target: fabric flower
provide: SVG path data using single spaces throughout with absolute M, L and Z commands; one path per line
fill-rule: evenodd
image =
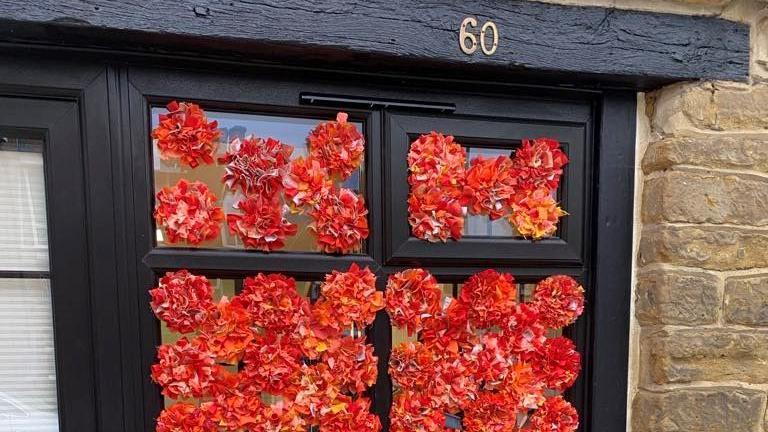
M 552 328 L 560 328 L 572 324 L 583 313 L 584 307 L 584 289 L 578 282 L 569 276 L 561 275 L 555 275 L 547 278 L 539 282 L 534 290 L 533 305 L 538 309 L 541 320 L 544 324 Z
M 488 214 L 491 220 L 495 220 L 510 213 L 509 202 L 515 194 L 517 179 L 517 172 L 510 157 L 502 156 L 487 159 L 479 156 L 472 159 L 470 168 L 466 173 L 466 185 L 464 189 L 464 195 L 470 210 L 472 214 Z
M 442 316 L 435 318 L 425 318 L 423 321 L 423 328 L 419 334 L 421 342 L 430 347 L 440 352 L 447 352 L 457 355 L 463 351 L 471 351 L 479 342 L 479 338 L 466 323 L 466 317 L 463 325 L 455 325 L 449 321 L 446 317 Z M 455 302 L 451 303 L 452 307 Z
M 390 429 L 391 432 L 449 432 L 453 429 L 448 429 L 445 425 L 446 420 L 444 414 L 440 409 L 436 409 L 432 406 L 430 398 L 427 396 L 416 392 L 404 391 L 397 393 L 394 397 L 393 404 L 390 413 L 391 422 Z
M 573 406 L 560 396 L 556 396 L 546 400 L 542 406 L 534 412 L 530 419 L 529 426 L 530 431 L 535 432 L 575 432 L 578 428 L 579 423 L 578 418 L 578 414 Z
M 215 355 L 209 351 L 206 345 L 201 342 L 191 342 L 183 337 L 174 344 L 170 345 L 161 345 L 158 349 L 158 362 L 152 366 L 152 379 L 161 386 L 163 395 L 173 399 L 199 398 L 208 395 L 213 385 L 220 368 L 216 363 Z
M 419 268 L 415 269 L 408 269 L 390 276 L 388 280 L 386 292 L 386 309 L 393 323 L 399 327 L 405 327 L 410 335 L 414 332 L 421 329 L 423 318 L 432 317 L 439 315 L 441 306 L 440 304 L 442 293 L 435 278 L 426 270 Z
M 297 232 L 297 225 L 289 222 L 284 216 L 282 205 L 274 198 L 267 198 L 258 195 L 239 200 L 233 208 L 240 210 L 243 214 L 227 214 L 226 218 L 230 233 L 238 235 L 247 248 L 253 248 L 267 252 L 282 249 L 286 237 L 294 236 Z
M 332 175 L 338 175 L 343 179 L 347 179 L 360 165 L 363 159 L 365 144 L 363 136 L 352 123 L 348 123 L 348 114 L 339 111 L 335 121 L 321 123 L 309 134 L 308 139 L 311 157 L 319 162 Z
M 509 399 L 503 394 L 491 392 L 480 392 L 477 399 L 464 411 L 463 427 L 462 430 L 469 432 L 504 432 L 517 430 L 517 414 L 516 407 L 510 404 Z
M 176 243 L 182 241 L 195 245 L 207 240 L 216 238 L 219 233 L 219 224 L 224 218 L 222 209 L 216 205 L 217 198 L 204 183 L 197 181 L 191 183 L 184 179 L 180 179 L 174 187 L 165 187 L 157 193 L 156 198 L 157 203 L 154 214 L 157 225 L 164 228 L 169 243 Z
M 577 378 L 581 368 L 580 357 L 573 342 L 565 337 L 561 336 L 559 337 L 547 339 L 542 348 L 531 364 L 537 374 L 550 390 L 561 392 L 571 387 Z
M 470 277 L 462 287 L 458 297 L 454 300 L 458 305 L 466 307 L 467 318 L 471 324 L 477 328 L 488 328 L 502 324 L 506 316 L 515 308 L 517 291 L 513 276 L 507 273 L 501 273 L 488 269 Z M 449 308 L 448 312 L 449 318 L 456 313 Z
M 366 398 L 359 398 L 347 404 L 342 408 L 333 409 L 329 412 L 320 418 L 320 429 L 325 431 L 378 432 L 382 429 L 379 418 L 370 412 L 370 401 Z
M 369 233 L 367 211 L 363 197 L 346 188 L 341 188 L 322 197 L 315 208 L 310 212 L 311 222 L 309 229 L 315 234 L 320 250 L 327 253 L 350 253 L 360 249 L 363 241 L 368 237 Z
M 320 309 L 326 313 L 315 315 L 323 326 L 336 326 L 337 329 L 354 325 L 361 328 L 371 324 L 375 318 L 376 312 L 384 308 L 384 300 L 382 292 L 375 289 L 376 276 L 367 267 L 363 269 L 353 263 L 346 272 L 334 271 L 326 277 L 321 287 L 322 298 L 314 305 L 314 309 Z
M 178 159 L 180 164 L 195 168 L 201 163 L 212 164 L 220 135 L 216 121 L 208 122 L 204 112 L 199 106 L 193 103 L 172 101 L 167 106 L 168 113 L 159 115 L 159 123 L 152 131 L 152 136 L 160 152 L 160 157 L 165 160 L 172 159 Z
M 245 196 L 258 195 L 269 201 L 277 197 L 282 188 L 282 180 L 288 166 L 293 148 L 273 138 L 265 139 L 248 135 L 244 140 L 234 139 L 229 145 L 226 154 L 219 159 L 220 163 L 225 164 L 225 173 L 222 179 L 226 186 L 233 191 L 240 189 Z
M 421 343 L 417 342 L 406 342 L 399 345 L 392 350 L 389 365 L 389 372 L 393 382 L 396 386 L 402 389 L 417 391 L 425 389 L 433 378 L 434 358 L 434 354 L 428 347 Z
M 306 432 L 308 428 L 307 422 L 303 416 L 299 415 L 294 406 L 287 404 L 278 403 L 268 406 L 264 406 L 259 420 L 259 424 L 248 432 Z
M 550 190 L 543 188 L 538 188 L 513 203 L 512 208 L 513 211 L 508 220 L 523 237 L 530 237 L 534 239 L 539 239 L 552 236 L 556 232 L 559 219 L 567 213 L 560 208 L 557 203 L 551 195 Z
M 312 158 L 308 158 L 298 157 L 291 162 L 289 170 L 283 178 L 283 184 L 285 197 L 289 202 L 292 209 L 297 212 L 300 207 L 307 205 L 313 206 L 319 203 L 320 199 L 329 193 L 333 190 L 333 183 L 330 178 L 328 172 L 321 166 L 320 162 Z
M 476 363 L 476 367 L 474 379 L 482 384 L 484 389 L 489 390 L 498 388 L 505 379 L 516 359 L 508 353 L 499 333 L 490 332 L 483 335 L 481 339 L 481 344 L 473 350 L 473 358 Z
M 216 432 L 219 430 L 215 422 L 195 405 L 184 403 L 176 403 L 165 409 L 161 412 L 157 420 L 156 432 Z
M 188 270 L 181 270 L 176 272 L 168 272 L 164 277 L 160 278 L 159 286 L 149 291 L 151 298 L 151 307 L 156 316 L 165 322 L 169 329 L 181 333 L 189 333 L 197 329 L 206 319 L 211 312 L 215 310 L 215 306 L 212 300 L 213 288 L 206 277 L 192 275 Z
M 546 138 L 524 139 L 521 146 L 515 151 L 514 163 L 518 171 L 518 182 L 521 189 L 532 190 L 543 187 L 550 190 L 557 189 L 564 167 L 568 162 L 568 158 L 560 148 L 560 143 L 554 139 Z
M 218 303 L 216 313 L 210 315 L 210 319 L 203 324 L 201 331 L 201 336 L 206 342 L 210 350 L 220 362 L 230 364 L 237 364 L 242 357 L 246 347 L 255 339 L 255 334 L 251 327 L 251 315 L 237 296 L 230 301 L 224 296 Z
M 373 353 L 373 346 L 366 343 L 365 338 L 348 336 L 342 338 L 338 347 L 330 349 L 322 356 L 322 361 L 330 366 L 330 373 L 339 378 L 336 382 L 342 392 L 347 393 L 353 392 L 359 394 L 375 383 L 378 374 L 377 363 L 377 358 Z
M 412 233 L 415 237 L 432 242 L 445 242 L 449 239 L 457 240 L 461 238 L 464 226 L 464 213 L 459 200 L 446 196 L 440 188 L 433 188 L 421 193 L 411 193 L 408 199 L 408 219 Z
M 519 303 L 509 315 L 506 320 L 506 322 L 502 327 L 502 333 L 506 345 L 506 349 L 515 354 L 525 356 L 539 351 L 543 345 L 546 339 L 545 333 L 547 329 L 541 320 L 538 309 L 531 305 L 526 303 Z
M 234 393 L 230 395 L 220 395 L 212 402 L 205 405 L 203 411 L 208 417 L 222 427 L 227 431 L 258 430 L 261 422 L 261 417 L 264 407 L 260 398 L 254 397 L 245 397 Z
M 301 359 L 302 353 L 300 347 L 290 343 L 274 334 L 269 332 L 257 339 L 247 347 L 243 360 L 244 366 L 241 373 L 243 377 L 241 383 L 245 390 L 246 394 L 257 394 L 263 392 L 277 395 L 284 394 L 295 394 L 299 383 L 301 370 Z
M 409 167 L 409 181 L 412 193 L 420 193 L 420 188 L 428 189 L 435 188 L 442 189 L 445 194 L 453 198 L 459 198 L 463 190 L 465 176 L 466 152 L 462 146 L 454 140 L 453 136 L 433 132 L 423 135 L 411 143 L 407 159 Z
M 529 410 L 538 408 L 545 400 L 545 384 L 528 363 L 517 363 L 512 366 L 500 387 L 500 391 L 506 398 L 510 407 L 520 412 L 526 412 Z
M 253 277 L 244 278 L 243 289 L 239 297 L 251 316 L 253 324 L 263 329 L 268 333 L 283 333 L 291 331 L 298 325 L 301 318 L 307 315 L 308 305 L 307 300 L 298 294 L 294 279 L 280 274 L 266 274 L 260 273 Z

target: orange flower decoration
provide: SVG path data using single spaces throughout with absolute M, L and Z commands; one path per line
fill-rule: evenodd
M 209 314 L 215 310 L 215 306 L 212 300 L 213 288 L 206 277 L 193 275 L 185 269 L 175 272 L 169 272 L 160 279 L 158 287 L 150 290 L 151 302 L 152 309 L 156 316 L 165 322 L 169 329 L 182 333 L 189 333 L 197 329 L 207 318 Z
M 334 271 L 326 277 L 321 289 L 322 298 L 314 305 L 314 309 L 321 312 L 314 315 L 322 326 L 329 326 L 340 329 L 354 325 L 359 329 L 373 323 L 377 311 L 384 308 L 384 300 L 382 291 L 377 291 L 375 286 L 376 278 L 369 268 L 361 269 L 358 265 L 353 263 L 346 272 Z
M 363 136 L 357 129 L 354 124 L 348 123 L 348 114 L 339 111 L 335 121 L 321 123 L 309 134 L 308 139 L 311 157 L 319 162 L 332 175 L 337 175 L 344 179 L 348 178 L 360 165 L 363 159 L 365 144 Z
M 204 404 L 202 409 L 205 415 L 222 427 L 228 431 L 257 430 L 260 426 L 262 413 L 264 406 L 260 399 L 255 397 L 243 397 L 237 394 L 220 395 L 212 402 L 208 402 Z
M 488 328 L 501 325 L 505 322 L 505 318 L 515 309 L 517 292 L 514 279 L 511 274 L 498 272 L 489 269 L 471 276 L 463 286 L 459 295 L 454 301 L 461 306 L 465 306 L 466 316 L 470 323 L 476 328 Z M 450 318 L 453 311 L 449 308 L 448 313 Z
M 560 148 L 560 143 L 553 139 L 545 138 L 523 140 L 521 147 L 515 152 L 514 163 L 519 171 L 518 179 L 521 189 L 532 190 L 544 187 L 550 190 L 557 189 L 564 167 L 568 162 L 568 158 Z
M 517 413 L 515 405 L 511 406 L 509 399 L 504 394 L 488 392 L 481 392 L 478 397 L 468 408 L 464 413 L 463 426 L 463 431 L 474 432 L 505 432 L 518 430 L 517 425 Z
M 327 172 L 316 159 L 299 157 L 292 161 L 289 170 L 283 179 L 284 194 L 293 209 L 298 209 L 303 206 L 308 205 L 313 206 L 319 203 L 320 199 L 329 193 L 333 190 L 333 182 L 331 181 Z
M 215 384 L 216 375 L 220 373 L 220 367 L 216 363 L 215 357 L 202 342 L 191 343 L 187 338 L 183 337 L 174 344 L 170 345 L 161 345 L 158 349 L 158 363 L 152 366 L 152 379 L 161 386 L 163 395 L 176 399 L 200 398 L 207 394 Z
M 363 197 L 348 189 L 343 188 L 322 196 L 316 207 L 309 213 L 312 221 L 308 228 L 315 234 L 320 250 L 327 253 L 349 253 L 357 251 L 362 247 L 362 242 L 368 237 L 369 233 L 367 216 L 368 214 Z
M 534 291 L 533 305 L 538 308 L 543 323 L 553 328 L 560 328 L 572 324 L 583 313 L 584 305 L 584 289 L 577 281 L 568 276 L 560 275 L 549 277 L 539 282 Z
M 157 225 L 163 227 L 167 236 L 167 242 L 174 243 L 184 241 L 193 245 L 216 238 L 219 233 L 219 226 L 224 217 L 222 209 L 216 205 L 217 198 L 204 183 L 196 181 L 191 183 L 182 178 L 174 187 L 165 187 L 157 193 L 156 198 L 157 203 L 154 214 Z
M 206 343 L 211 352 L 223 363 L 230 364 L 237 364 L 242 357 L 246 347 L 254 340 L 255 334 L 251 327 L 251 318 L 240 297 L 234 297 L 231 301 L 224 297 L 217 306 L 217 313 L 211 315 L 210 319 L 203 324 L 201 331 L 201 337 Z
M 156 432 L 215 432 L 219 431 L 218 426 L 215 421 L 197 406 L 191 404 L 179 403 L 171 406 L 163 410 L 160 414 L 157 420 Z
M 453 136 L 447 136 L 433 131 L 429 134 L 421 135 L 418 139 L 411 143 L 408 155 L 409 174 L 408 178 L 412 193 L 420 194 L 422 189 L 441 188 L 445 194 L 454 198 L 459 198 L 462 192 L 465 178 L 466 150 L 455 140 Z
M 466 174 L 466 185 L 464 191 L 465 198 L 472 214 L 488 214 L 491 220 L 495 220 L 510 213 L 509 202 L 515 194 L 517 179 L 517 173 L 512 160 L 507 156 L 501 156 L 487 159 L 479 156 L 471 160 L 471 167 Z
M 411 193 L 408 202 L 409 215 L 408 219 L 411 226 L 411 231 L 415 237 L 432 242 L 446 242 L 449 238 L 456 240 L 461 238 L 464 225 L 464 214 L 459 200 L 446 197 L 441 189 L 433 188 L 422 194 Z
M 409 269 L 389 276 L 386 292 L 386 309 L 394 324 L 399 327 L 405 327 L 410 335 L 422 328 L 422 319 L 437 316 L 440 312 L 442 292 L 439 287 L 435 278 L 427 271 L 423 269 Z
M 152 137 L 155 141 L 162 159 L 178 159 L 180 164 L 195 168 L 201 163 L 212 164 L 220 135 L 216 121 L 208 122 L 205 113 L 198 105 L 191 103 L 172 101 L 167 106 L 168 113 L 159 115 L 159 123 L 152 131 Z
M 573 406 L 560 396 L 556 396 L 548 399 L 531 417 L 529 424 L 529 430 L 533 432 L 575 432 L 578 428 L 579 423 L 578 414 Z
M 445 426 L 446 420 L 444 413 L 439 409 L 432 407 L 431 401 L 428 396 L 415 392 L 403 391 L 394 396 L 393 404 L 390 415 L 391 419 L 390 432 L 449 432 L 455 429 L 449 429 Z
M 230 233 L 238 235 L 247 248 L 253 248 L 267 252 L 282 249 L 286 238 L 297 234 L 297 225 L 289 222 L 284 216 L 282 207 L 276 199 L 268 199 L 257 195 L 238 201 L 233 208 L 240 210 L 243 214 L 227 214 L 226 218 Z
M 370 401 L 366 398 L 359 398 L 337 410 L 332 410 L 328 413 L 320 418 L 320 429 L 328 431 L 378 432 L 381 428 L 380 419 L 370 412 Z
M 234 191 L 240 189 L 245 196 L 258 195 L 269 201 L 277 197 L 282 188 L 282 179 L 287 170 L 293 148 L 273 138 L 264 139 L 259 137 L 249 136 L 243 140 L 235 139 L 229 144 L 227 153 L 219 159 L 220 163 L 225 164 L 225 174 L 222 179 L 226 186 Z
M 308 301 L 297 293 L 294 279 L 280 274 L 266 274 L 260 273 L 254 277 L 244 278 L 242 294 L 238 295 L 250 314 L 253 324 L 265 330 L 269 333 L 285 333 L 294 330 L 302 318 L 307 315 Z
M 552 197 L 549 190 L 541 188 L 533 191 L 532 193 L 517 201 L 512 206 L 513 212 L 509 217 L 509 221 L 522 236 L 537 239 L 551 236 L 556 232 L 559 219 L 566 214 Z
M 548 388 L 556 391 L 561 392 L 571 387 L 575 381 L 581 369 L 580 356 L 576 349 L 575 345 L 570 339 L 561 336 L 555 338 L 547 339 L 542 348 L 539 352 L 537 361 L 531 362 L 537 374 L 541 377 Z
M 300 380 L 302 351 L 298 347 L 272 333 L 266 333 L 247 347 L 243 361 L 244 365 L 241 382 L 246 394 L 258 394 L 262 392 L 273 394 L 296 394 Z

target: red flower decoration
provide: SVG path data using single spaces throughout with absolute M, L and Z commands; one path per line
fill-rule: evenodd
M 331 181 L 327 172 L 321 165 L 319 161 L 309 158 L 298 157 L 291 162 L 290 168 L 283 179 L 284 193 L 292 208 L 297 209 L 303 206 L 308 205 L 313 206 L 319 203 L 320 199 L 329 193 L 333 190 L 333 182 Z
M 243 360 L 244 366 L 242 373 L 243 377 L 241 383 L 247 394 L 258 394 L 262 392 L 273 394 L 296 394 L 300 380 L 302 352 L 300 348 L 278 337 L 273 333 L 267 333 L 248 346 Z
M 163 410 L 157 420 L 157 425 L 156 432 L 216 432 L 219 430 L 215 421 L 197 406 L 184 403 L 177 403 Z
M 529 428 L 531 432 L 575 432 L 579 426 L 578 414 L 573 406 L 560 396 L 556 396 L 546 400 L 546 402 L 530 417 Z
M 560 143 L 554 139 L 546 138 L 525 139 L 515 153 L 514 162 L 518 170 L 518 182 L 521 188 L 527 190 L 532 190 L 544 187 L 550 190 L 557 190 L 564 165 L 568 163 L 568 158 L 560 148 Z
M 470 211 L 474 214 L 488 214 L 491 220 L 495 220 L 510 213 L 509 202 L 515 194 L 517 179 L 517 172 L 511 159 L 507 156 L 501 156 L 487 159 L 479 156 L 471 160 L 471 167 L 466 174 L 466 184 L 464 192 Z
M 267 252 L 282 249 L 286 237 L 294 236 L 297 232 L 297 225 L 289 222 L 284 216 L 282 207 L 276 199 L 268 199 L 257 195 L 238 201 L 234 207 L 242 212 L 242 214 L 227 214 L 226 218 L 230 233 L 238 235 L 247 248 L 253 248 Z
M 556 232 L 559 219 L 566 214 L 552 197 L 550 191 L 544 188 L 535 189 L 535 190 L 516 201 L 512 206 L 513 212 L 509 217 L 509 221 L 522 236 L 537 239 L 551 236 Z
M 447 136 L 433 131 L 429 134 L 421 135 L 418 139 L 411 143 L 408 155 L 408 161 L 410 174 L 408 179 L 413 193 L 420 193 L 419 188 L 429 189 L 436 188 L 444 189 L 445 194 L 454 198 L 459 198 L 462 192 L 465 176 L 466 152 L 460 144 L 454 141 L 453 136 Z
M 350 253 L 362 248 L 362 241 L 368 237 L 369 233 L 367 216 L 368 214 L 363 197 L 348 189 L 342 188 L 322 197 L 316 206 L 310 213 L 312 221 L 308 228 L 315 233 L 320 250 L 327 253 Z
M 349 116 L 345 113 L 339 111 L 335 121 L 321 123 L 309 134 L 308 139 L 311 157 L 319 162 L 332 175 L 339 175 L 343 179 L 348 178 L 360 165 L 363 159 L 365 144 L 363 136 L 353 124 L 347 122 Z
M 572 324 L 583 313 L 584 305 L 584 289 L 579 283 L 569 276 L 561 275 L 549 277 L 539 282 L 534 291 L 533 305 L 538 308 L 542 322 L 548 326 L 554 328 L 560 328 Z
M 219 159 L 220 163 L 225 164 L 225 174 L 221 180 L 233 191 L 240 189 L 245 196 L 258 195 L 270 201 L 278 195 L 282 187 L 282 180 L 288 166 L 293 148 L 273 138 L 262 139 L 258 137 L 250 136 L 243 140 L 235 139 L 230 143 L 226 154 Z
M 172 101 L 167 106 L 168 113 L 159 115 L 159 123 L 152 131 L 152 137 L 155 141 L 162 159 L 178 159 L 181 164 L 195 168 L 202 162 L 209 164 L 213 163 L 220 132 L 216 121 L 208 122 L 204 112 L 197 104 Z
M 421 343 L 415 342 L 407 342 L 399 345 L 392 350 L 389 365 L 389 372 L 393 381 L 399 388 L 408 389 L 415 391 L 420 391 L 427 388 L 434 375 L 434 356 L 432 352 L 428 347 Z
M 320 418 L 320 429 L 326 431 L 377 432 L 382 428 L 378 417 L 370 412 L 370 401 L 365 398 L 359 398 L 341 407 L 332 410 L 328 413 Z
M 168 242 L 175 243 L 183 241 L 193 245 L 218 237 L 219 232 L 219 224 L 224 218 L 222 209 L 216 205 L 217 198 L 204 183 L 196 181 L 191 183 L 181 178 L 174 187 L 165 187 L 157 193 L 156 198 L 157 202 L 154 214 L 157 225 L 164 227 Z
M 538 374 L 549 389 L 561 392 L 571 387 L 577 378 L 581 368 L 580 357 L 573 342 L 565 337 L 561 336 L 551 339 L 547 339 L 539 353 L 536 360 L 532 362 L 535 372 Z
M 211 315 L 210 319 L 203 324 L 201 334 L 210 350 L 220 362 L 230 364 L 237 364 L 242 357 L 246 347 L 254 340 L 255 334 L 251 327 L 252 318 L 239 298 L 235 297 L 230 301 L 223 297 L 217 306 L 217 313 Z
M 375 285 L 376 277 L 367 267 L 363 269 L 353 263 L 346 272 L 334 271 L 326 277 L 321 289 L 322 298 L 314 306 L 314 312 L 323 311 L 314 315 L 322 326 L 329 326 L 339 329 L 353 325 L 361 328 L 371 324 L 375 318 L 376 312 L 384 308 L 383 292 L 377 291 Z
M 444 413 L 440 410 L 432 407 L 430 398 L 428 396 L 414 392 L 405 391 L 396 394 L 394 398 L 390 416 L 391 420 L 390 432 L 449 432 L 453 429 L 448 429 L 445 425 L 446 420 Z
M 243 397 L 237 394 L 226 395 L 219 395 L 213 402 L 208 402 L 204 404 L 202 409 L 206 416 L 227 431 L 256 430 L 260 427 L 262 413 L 264 409 L 264 406 L 260 399 L 255 397 Z
M 457 309 L 461 310 L 460 317 L 466 313 L 466 317 L 475 328 L 488 328 L 503 324 L 505 318 L 515 309 L 517 292 L 514 279 L 511 274 L 498 272 L 489 269 L 471 276 L 462 287 L 459 297 L 453 301 L 460 307 L 449 308 L 448 312 L 449 318 L 459 321 L 463 319 L 452 318 L 451 315 L 457 316 Z
M 500 388 L 500 392 L 506 396 L 510 408 L 519 412 L 526 412 L 531 409 L 537 409 L 545 400 L 544 394 L 545 390 L 545 386 L 538 375 L 533 371 L 531 365 L 527 363 L 516 363 L 510 370 Z
M 545 335 L 546 328 L 540 318 L 538 309 L 526 303 L 521 303 L 516 305 L 514 311 L 508 316 L 505 324 L 502 328 L 502 332 L 507 345 L 507 349 L 516 354 L 524 356 L 539 351 L 546 339 Z
M 162 387 L 162 393 L 166 396 L 176 399 L 198 398 L 208 395 L 216 379 L 216 375 L 220 373 L 220 366 L 216 365 L 215 355 L 208 350 L 204 343 L 196 341 L 192 343 L 183 337 L 172 345 L 163 345 L 158 348 L 158 363 L 152 366 L 152 379 Z
M 509 398 L 504 395 L 499 393 L 481 392 L 478 397 L 468 408 L 464 413 L 463 426 L 463 430 L 469 432 L 504 432 L 517 430 L 517 411 L 514 405 L 510 406 Z
M 239 297 L 250 314 L 253 324 L 263 329 L 268 333 L 285 333 L 294 330 L 302 318 L 307 315 L 308 305 L 307 300 L 298 294 L 294 279 L 280 274 L 266 274 L 260 273 L 254 277 L 245 278 L 243 282 L 243 289 Z
M 150 290 L 151 302 L 151 307 L 156 316 L 165 322 L 169 329 L 182 333 L 189 333 L 197 329 L 207 318 L 210 313 L 216 309 L 212 300 L 213 288 L 206 277 L 193 275 L 186 270 L 181 270 L 176 272 L 169 272 L 160 279 L 158 287 Z
M 409 221 L 413 235 L 418 238 L 432 242 L 440 241 L 445 242 L 450 238 L 456 240 L 461 238 L 464 226 L 464 216 L 462 207 L 458 199 L 450 198 L 444 195 L 443 190 L 437 188 L 433 188 L 421 193 L 411 193 L 408 200 Z
M 390 276 L 388 280 L 386 292 L 386 309 L 393 323 L 399 327 L 405 327 L 410 335 L 415 331 L 420 330 L 422 326 L 422 319 L 437 316 L 440 312 L 442 293 L 435 278 L 427 271 L 423 269 L 409 269 Z

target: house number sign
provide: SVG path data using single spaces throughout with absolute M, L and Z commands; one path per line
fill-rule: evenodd
M 477 50 L 479 46 L 484 55 L 490 56 L 495 53 L 498 47 L 499 41 L 499 32 L 495 23 L 490 20 L 486 21 L 480 28 L 479 32 L 477 32 L 478 24 L 478 20 L 474 17 L 466 17 L 461 23 L 459 31 L 459 42 L 461 50 L 468 55 L 474 54 Z

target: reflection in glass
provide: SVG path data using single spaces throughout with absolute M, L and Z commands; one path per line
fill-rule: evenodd
M 331 120 L 333 118 L 301 118 L 207 111 L 208 120 L 217 120 L 222 134 L 215 158 L 221 157 L 226 151 L 227 145 L 231 140 L 251 135 L 264 138 L 271 137 L 290 145 L 294 148 L 292 157 L 308 156 L 306 137 L 320 122 Z M 233 192 L 222 183 L 221 179 L 224 174 L 224 166 L 217 164 L 207 165 L 203 164 L 193 169 L 183 166 L 172 160 L 162 160 L 156 146 L 152 145 L 153 154 L 155 193 L 164 187 L 175 185 L 181 178 L 203 181 L 219 199 L 216 203 L 221 206 L 225 213 L 236 213 L 232 206 L 243 197 L 240 193 Z M 307 215 L 288 213 L 289 221 L 298 225 L 298 234 L 287 238 L 282 251 L 299 251 L 312 252 L 317 251 L 316 241 L 307 228 L 311 220 Z M 235 235 L 231 235 L 225 223 L 222 223 L 220 237 L 196 246 L 203 248 L 222 248 L 243 249 L 242 241 Z M 347 179 L 337 185 L 360 193 L 364 192 L 363 165 Z M 182 244 L 165 243 L 163 230 L 157 229 L 156 234 L 157 245 L 163 247 L 196 247 Z M 165 112 L 165 108 L 155 108 L 151 109 L 152 127 L 157 124 L 159 115 Z M 362 123 L 353 123 L 360 131 L 364 131 Z

